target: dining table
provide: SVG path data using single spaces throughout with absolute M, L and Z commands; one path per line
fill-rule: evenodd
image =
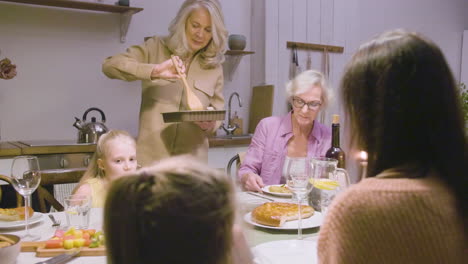
M 297 228 L 274 228 L 257 225 L 245 219 L 247 214 L 257 206 L 272 200 L 278 202 L 294 202 L 291 197 L 278 197 L 264 193 L 259 196 L 248 192 L 240 191 L 236 193 L 238 213 L 237 222 L 243 227 L 245 236 L 248 244 L 251 248 L 257 264 L 272 264 L 281 263 L 281 256 L 268 259 L 269 251 L 276 253 L 284 251 L 284 255 L 288 255 L 287 246 L 296 246 L 298 242 L 303 243 L 307 242 L 307 258 L 316 258 L 316 242 L 318 235 L 322 218 L 318 211 L 315 216 L 320 221 L 312 227 L 305 226 L 302 232 L 303 236 L 303 240 L 298 240 L 298 235 Z M 57 229 L 47 215 L 52 214 L 61 224 L 61 228 L 66 229 L 67 222 L 65 212 L 54 212 L 41 214 L 36 212 L 35 219 L 29 226 L 30 233 L 40 235 L 40 241 L 44 241 L 50 239 L 54 234 Z M 103 208 L 92 208 L 90 214 L 89 229 L 103 230 Z M 73 259 L 67 263 L 74 264 L 103 264 L 107 262 L 106 256 L 80 256 Z M 15 264 L 31 264 L 49 259 L 42 257 L 36 257 L 36 252 L 20 252 Z M 0 233 L 21 235 L 24 231 L 24 225 L 20 225 L 6 228 L 0 224 Z M 306 262 L 312 264 L 317 262 L 312 259 Z M 279 247 L 285 250 L 276 250 L 275 247 Z M 295 264 L 300 262 L 290 262 Z

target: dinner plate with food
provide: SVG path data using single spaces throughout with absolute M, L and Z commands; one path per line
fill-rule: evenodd
M 278 202 L 268 202 L 256 207 L 252 212 L 250 212 L 244 215 L 244 219 L 246 222 L 255 226 L 271 229 L 293 230 L 298 229 L 298 215 L 299 217 L 298 205 L 294 203 Z M 316 212 L 310 205 L 301 205 L 302 227 L 304 229 L 312 228 L 321 226 L 323 219 L 321 212 Z
M 0 228 L 12 228 L 23 227 L 25 224 L 25 211 L 24 207 L 19 207 L 15 208 L 0 208 Z M 32 208 L 29 208 L 29 213 L 30 217 L 28 220 L 29 225 L 39 222 L 42 218 L 43 214 L 33 211 Z
M 284 184 L 278 184 L 276 185 L 268 185 L 263 187 L 262 190 L 263 192 L 268 194 L 277 196 L 282 197 L 292 197 L 292 191 Z

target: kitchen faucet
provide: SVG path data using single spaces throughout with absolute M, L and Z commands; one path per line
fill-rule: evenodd
M 233 135 L 234 130 L 238 128 L 238 126 L 239 125 L 235 124 L 233 126 L 230 124 L 231 116 L 231 103 L 233 96 L 237 96 L 239 105 L 239 107 L 242 107 L 242 103 L 239 95 L 237 92 L 233 92 L 230 96 L 228 102 L 228 124 L 226 128 L 224 124 L 224 122 L 221 126 L 221 127 L 226 133 L 226 135 Z

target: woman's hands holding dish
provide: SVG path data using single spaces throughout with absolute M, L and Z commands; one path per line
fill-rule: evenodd
M 159 64 L 155 64 L 151 73 L 151 78 L 153 79 L 157 78 L 164 79 L 180 79 L 181 77 L 178 73 L 173 63 L 172 59 L 169 59 Z M 177 64 L 181 73 L 185 76 L 185 73 L 186 69 L 184 63 L 178 56 L 174 56 L 174 60 Z
M 195 121 L 194 123 L 200 127 L 201 129 L 202 130 L 206 132 L 208 131 L 212 131 L 214 129 L 216 122 L 217 121 Z
M 242 185 L 245 190 L 249 191 L 253 191 L 262 193 L 262 187 L 264 187 L 264 184 L 262 178 L 258 175 L 254 173 L 249 173 L 242 175 L 241 180 Z

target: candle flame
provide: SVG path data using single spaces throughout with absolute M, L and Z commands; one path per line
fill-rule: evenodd
M 367 161 L 368 159 L 368 155 L 366 151 L 360 151 L 359 155 L 362 162 L 363 161 Z

